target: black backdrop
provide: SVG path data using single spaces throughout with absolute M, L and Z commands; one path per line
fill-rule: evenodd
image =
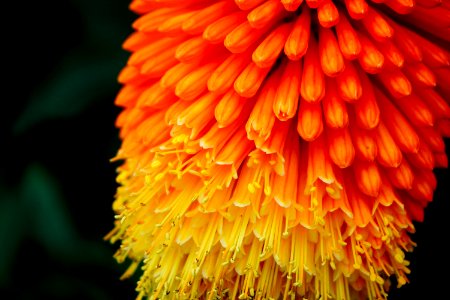
M 113 123 L 119 110 L 113 106 L 113 100 L 119 88 L 114 79 L 128 56 L 119 46 L 131 31 L 130 26 L 134 16 L 127 10 L 128 0 L 35 0 L 2 2 L 2 66 L 2 80 L 0 130 L 0 152 L 2 161 L 0 167 L 0 286 L 2 299 L 134 299 L 135 279 L 122 282 L 118 280 L 125 267 L 117 265 L 112 258 L 115 247 L 101 239 L 112 228 L 113 216 L 111 208 L 115 187 L 115 166 L 107 160 L 114 155 L 119 143 Z M 419 244 L 414 253 L 408 256 L 412 263 L 411 283 L 398 291 L 394 286 L 389 299 L 432 299 L 448 294 L 447 288 L 450 251 L 444 245 L 448 240 L 450 204 L 450 171 L 436 170 L 439 182 L 434 201 L 426 210 L 425 224 L 418 224 L 414 240 Z

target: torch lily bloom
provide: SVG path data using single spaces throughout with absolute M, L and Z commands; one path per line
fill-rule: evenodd
M 405 254 L 414 248 L 409 234 L 414 232 L 413 221 L 422 221 L 427 203 L 431 201 L 436 184 L 433 168 L 447 166 L 443 136 L 450 136 L 450 59 L 448 48 L 450 37 L 450 0 L 133 0 L 130 8 L 140 16 L 132 26 L 135 30 L 123 46 L 132 53 L 118 80 L 124 85 L 115 102 L 124 109 L 116 121 L 123 142 L 116 159 L 123 160 L 117 179 L 119 186 L 113 207 L 117 215 L 116 228 L 106 237 L 112 241 L 122 241 L 116 257 L 120 263 L 129 257 L 133 262 L 123 277 L 129 277 L 138 267 L 143 270 L 137 289 L 139 298 L 168 299 L 385 299 L 393 277 L 398 286 L 404 285 L 410 272 Z

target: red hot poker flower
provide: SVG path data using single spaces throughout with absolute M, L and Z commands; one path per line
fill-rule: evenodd
M 406 283 L 409 270 L 405 254 L 415 246 L 408 234 L 414 231 L 413 220 L 422 221 L 424 208 L 432 198 L 436 183 L 432 168 L 448 166 L 442 136 L 450 136 L 450 58 L 446 47 L 450 39 L 450 0 L 396 0 L 266 0 L 134 0 L 130 8 L 141 16 L 133 25 L 136 30 L 123 46 L 133 54 L 118 79 L 124 85 L 115 103 L 124 108 L 117 121 L 123 143 L 116 159 L 124 159 L 117 180 L 120 184 L 114 206 L 117 216 L 116 227 L 107 238 L 122 241 L 116 257 L 120 262 L 128 257 L 134 261 L 124 277 L 130 276 L 140 264 L 144 270 L 138 285 L 139 298 L 162 299 L 297 299 L 385 299 L 393 275 L 400 286 Z

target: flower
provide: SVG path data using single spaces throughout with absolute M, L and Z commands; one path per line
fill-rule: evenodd
M 116 258 L 120 263 L 129 257 L 133 262 L 124 277 L 130 276 L 141 264 L 143 272 L 137 288 L 138 298 L 167 299 L 381 299 L 386 298 L 392 275 L 400 287 L 408 282 L 409 264 L 404 255 L 415 247 L 408 234 L 414 232 L 413 220 L 422 221 L 424 208 L 432 198 L 436 183 L 432 168 L 448 166 L 442 136 L 450 136 L 450 57 L 445 47 L 450 39 L 450 2 L 437 0 L 347 0 L 343 1 L 319 0 L 133 0 L 130 8 L 141 16 L 133 25 L 135 31 L 123 46 L 133 53 L 118 79 L 124 85 L 115 103 L 124 108 L 117 121 L 123 143 L 116 158 L 124 161 L 116 181 L 120 184 L 113 207 L 117 214 L 116 228 L 106 237 L 112 241 L 122 240 Z

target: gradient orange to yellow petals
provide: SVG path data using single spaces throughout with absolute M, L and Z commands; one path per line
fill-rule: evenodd
M 450 1 L 446 0 L 221 0 L 134 0 L 129 7 L 140 16 L 133 24 L 135 31 L 123 45 L 132 55 L 118 78 L 123 86 L 115 102 L 124 109 L 117 119 L 122 145 L 115 159 L 122 160 L 117 179 L 119 186 L 113 208 L 117 214 L 116 227 L 106 238 L 121 244 L 115 258 L 120 262 L 131 259 L 132 264 L 122 278 L 130 277 L 139 267 L 143 270 L 137 287 L 138 299 L 386 299 L 393 277 L 399 288 L 408 282 L 409 264 L 404 255 L 415 247 L 409 236 L 414 232 L 413 221 L 424 221 L 424 209 L 431 200 L 437 183 L 433 173 L 434 168 L 448 166 L 443 137 L 450 137 Z

